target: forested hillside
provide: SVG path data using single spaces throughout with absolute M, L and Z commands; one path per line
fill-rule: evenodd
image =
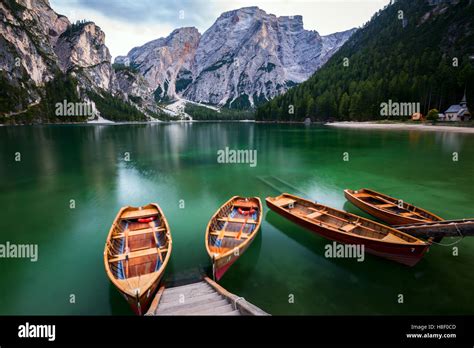
M 274 99 L 258 108 L 256 115 L 257 120 L 290 121 L 300 121 L 307 117 L 317 120 L 368 120 L 380 118 L 380 104 L 389 100 L 401 102 L 419 102 L 422 113 L 426 114 L 429 109 L 434 108 L 445 110 L 449 105 L 459 102 L 466 87 L 468 106 L 474 107 L 474 1 L 433 1 L 438 5 L 431 5 L 429 1 L 417 0 L 400 0 L 376 13 L 368 23 L 354 34 L 323 68 L 318 71 L 307 81 L 291 89 L 285 94 Z

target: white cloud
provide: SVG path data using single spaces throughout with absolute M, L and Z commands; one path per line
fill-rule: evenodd
M 106 44 L 114 58 L 119 55 L 126 55 L 130 49 L 144 44 L 155 39 L 169 35 L 175 28 L 168 24 L 148 24 L 144 25 L 112 19 L 99 12 L 73 6 L 61 7 L 63 6 L 55 6 L 53 1 L 52 7 L 59 13 L 67 16 L 72 23 L 78 20 L 85 19 L 93 21 L 97 25 L 105 32 L 106 38 Z

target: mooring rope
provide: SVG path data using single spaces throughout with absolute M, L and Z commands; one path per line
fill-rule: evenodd
M 461 238 L 457 240 L 452 243 L 446 244 L 435 242 L 431 242 L 434 244 L 441 246 L 452 246 L 458 243 L 462 240 L 463 240 L 465 236 L 462 234 L 458 227 L 457 223 L 454 223 L 454 225 L 458 233 Z M 463 219 L 463 223 L 465 220 L 466 219 Z

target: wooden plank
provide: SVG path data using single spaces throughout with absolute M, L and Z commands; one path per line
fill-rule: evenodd
M 151 249 L 147 249 L 134 252 L 130 252 L 128 255 L 129 259 L 134 258 L 156 254 L 158 253 L 158 249 L 156 248 L 149 248 Z M 126 259 L 126 254 L 122 254 L 115 257 L 116 258 L 109 259 L 109 262 L 116 262 L 121 261 Z M 169 249 L 161 249 L 160 247 L 159 251 L 162 253 L 166 252 Z
M 143 218 L 158 214 L 158 211 L 155 209 L 143 209 L 141 210 L 136 210 L 124 213 L 123 215 L 122 213 L 121 219 L 132 219 Z
M 249 219 L 246 221 L 245 219 L 239 218 L 232 218 L 229 217 L 225 218 L 218 218 L 218 221 L 234 223 L 243 223 L 245 222 L 249 224 L 258 224 L 256 223 L 258 222 L 253 219 Z
M 149 228 L 137 230 L 133 230 L 133 231 L 128 230 L 128 236 L 130 237 L 138 235 L 145 234 L 153 232 L 161 232 L 167 230 L 164 228 L 161 227 L 157 228 Z M 125 237 L 125 232 L 116 235 L 111 238 L 113 239 L 119 239 Z
M 273 202 L 275 205 L 280 206 L 282 207 L 287 205 L 296 203 L 296 200 L 283 197 L 283 198 L 278 199 Z
M 127 256 L 129 252 L 130 251 L 129 246 L 129 240 L 128 235 L 130 231 L 128 229 L 124 231 L 125 235 L 125 252 Z M 129 276 L 129 258 L 126 258 L 125 267 L 125 278 L 128 278 Z
M 199 282 L 189 283 L 184 285 L 172 287 L 167 289 L 167 294 L 178 292 L 182 293 L 184 291 L 194 291 L 195 289 L 202 288 L 209 289 L 209 285 L 202 281 L 197 281 Z
M 366 198 L 373 197 L 373 195 L 365 193 L 358 193 L 354 194 L 355 197 L 362 198 Z
M 377 195 L 373 196 L 373 197 L 387 203 L 388 204 L 392 204 L 397 205 L 394 202 L 387 199 L 378 195 Z M 403 209 L 405 209 L 404 207 Z
M 234 303 L 237 308 L 242 315 L 253 315 L 257 316 L 259 315 L 268 316 L 269 314 L 264 311 L 256 306 L 247 301 L 243 298 L 231 293 L 224 288 L 220 285 L 206 276 L 204 279 L 206 282 L 220 294 L 228 299 L 233 303 Z
M 206 309 L 200 310 L 196 310 L 191 313 L 193 315 L 224 315 L 228 313 L 232 312 L 235 310 L 233 306 L 232 305 L 228 303 L 229 304 L 217 306 Z
M 432 238 L 451 237 L 470 236 L 474 236 L 474 219 L 464 220 L 450 220 L 427 223 L 422 223 L 394 226 L 397 230 L 404 232 L 419 238 Z
M 222 238 L 224 237 L 228 237 L 235 238 L 238 236 L 239 232 L 223 231 L 224 232 L 223 234 L 221 229 L 220 231 L 211 231 L 210 234 L 216 236 L 221 237 L 222 234 Z M 247 239 L 248 237 L 242 234 L 241 239 Z
M 158 301 L 155 297 L 152 304 L 158 303 L 157 307 L 152 306 L 146 315 L 245 315 L 269 315 L 257 307 L 249 303 L 244 299 L 229 292 L 207 277 L 204 277 L 204 281 L 166 289 L 163 292 L 160 288 L 159 297 Z M 182 296 L 184 294 L 184 303 Z
M 385 204 L 385 203 L 383 204 L 377 204 L 375 205 L 379 208 L 386 209 L 384 208 L 396 207 L 396 205 L 392 203 Z
M 215 293 L 215 290 L 208 286 L 207 287 L 203 287 L 186 290 L 182 290 L 170 293 L 167 292 L 167 293 L 163 295 L 160 301 L 160 305 L 179 300 L 183 295 L 187 298 L 187 295 L 192 295 L 190 296 L 194 297 Z
M 162 313 L 158 307 L 157 314 L 162 315 L 192 315 L 197 312 L 223 306 L 229 305 L 227 299 L 223 299 L 221 296 L 221 300 L 215 301 L 217 300 L 207 300 L 195 302 L 188 304 L 184 304 L 172 310 L 164 310 Z
M 324 209 L 318 209 L 311 207 L 305 207 L 309 210 L 313 212 L 317 212 L 322 214 L 326 214 L 328 212 L 327 209 L 323 208 Z
M 316 212 L 310 213 L 310 214 L 305 216 L 306 218 L 315 219 L 323 215 L 324 214 L 318 211 L 314 211 Z
M 341 230 L 348 233 L 355 229 L 355 228 L 359 226 L 352 224 L 347 224 L 345 225 L 344 226 L 339 228 Z
M 223 300 L 223 297 L 215 291 L 210 293 L 202 294 L 195 296 L 189 296 L 183 295 L 176 298 L 175 300 L 164 303 L 160 303 L 158 309 L 157 313 L 160 314 L 169 313 L 173 313 L 181 309 L 185 306 L 191 305 L 193 304 L 197 304 L 201 305 L 206 303 L 210 305 L 214 302 Z
M 156 233 L 153 233 L 153 235 L 155 242 L 156 247 L 160 247 L 160 245 L 157 235 L 156 237 Z M 163 263 L 163 259 L 162 254 L 160 251 L 159 256 L 160 262 Z M 150 225 L 152 229 L 155 229 L 155 222 L 151 222 Z
M 165 290 L 165 286 L 161 286 L 159 290 L 153 300 L 146 314 L 145 315 L 147 316 L 154 315 L 161 300 L 163 294 Z
M 388 233 L 383 239 L 382 237 L 383 241 L 389 241 L 397 243 L 400 243 L 404 240 L 398 237 L 392 233 Z
M 148 290 L 148 288 L 151 284 L 149 283 L 154 280 L 156 276 L 155 272 L 151 272 L 153 273 L 143 274 L 139 276 L 129 277 L 131 278 L 119 280 L 121 282 L 126 284 L 127 288 L 132 289 L 140 289 L 140 291 L 144 290 L 144 289 Z

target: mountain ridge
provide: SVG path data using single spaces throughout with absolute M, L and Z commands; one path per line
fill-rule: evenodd
M 131 50 L 127 56 L 117 57 L 113 63 L 102 29 L 93 22 L 83 20 L 72 24 L 67 17 L 57 13 L 52 9 L 48 0 L 5 0 L 0 3 L 0 30 L 0 86 L 4 92 L 0 99 L 0 123 L 18 124 L 29 123 L 84 122 L 91 117 L 87 115 L 55 115 L 55 106 L 65 100 L 74 103 L 93 103 L 100 117 L 119 121 L 130 120 L 141 121 L 184 117 L 182 113 L 169 111 L 162 105 L 173 101 L 187 99 L 202 105 L 248 109 L 285 91 L 304 80 L 327 60 L 355 30 L 322 37 L 315 31 L 304 30 L 302 16 L 287 16 L 277 17 L 256 7 L 248 7 L 224 12 L 202 36 L 195 27 L 176 28 L 168 37 L 156 39 Z
M 246 108 L 255 106 L 261 100 L 268 100 L 307 78 L 317 69 L 348 39 L 355 29 L 350 30 L 321 37 L 315 30 L 304 30 L 302 15 L 278 17 L 254 6 L 224 12 L 216 20 L 202 35 L 183 38 L 194 49 L 189 52 L 187 65 L 181 72 L 173 70 L 174 75 L 168 73 L 168 79 L 160 76 L 149 82 L 160 87 L 158 101 L 165 101 L 179 96 L 192 101 L 211 105 L 232 107 L 233 102 L 241 103 Z M 164 45 L 174 34 L 176 30 L 167 37 L 155 40 L 133 49 L 125 56 L 116 57 L 115 63 L 122 64 L 127 57 L 130 63 L 138 67 L 143 76 L 150 76 L 149 72 L 155 69 L 156 61 L 160 62 L 166 58 L 161 57 L 145 62 L 144 57 L 151 56 L 150 49 L 156 49 L 156 44 Z

